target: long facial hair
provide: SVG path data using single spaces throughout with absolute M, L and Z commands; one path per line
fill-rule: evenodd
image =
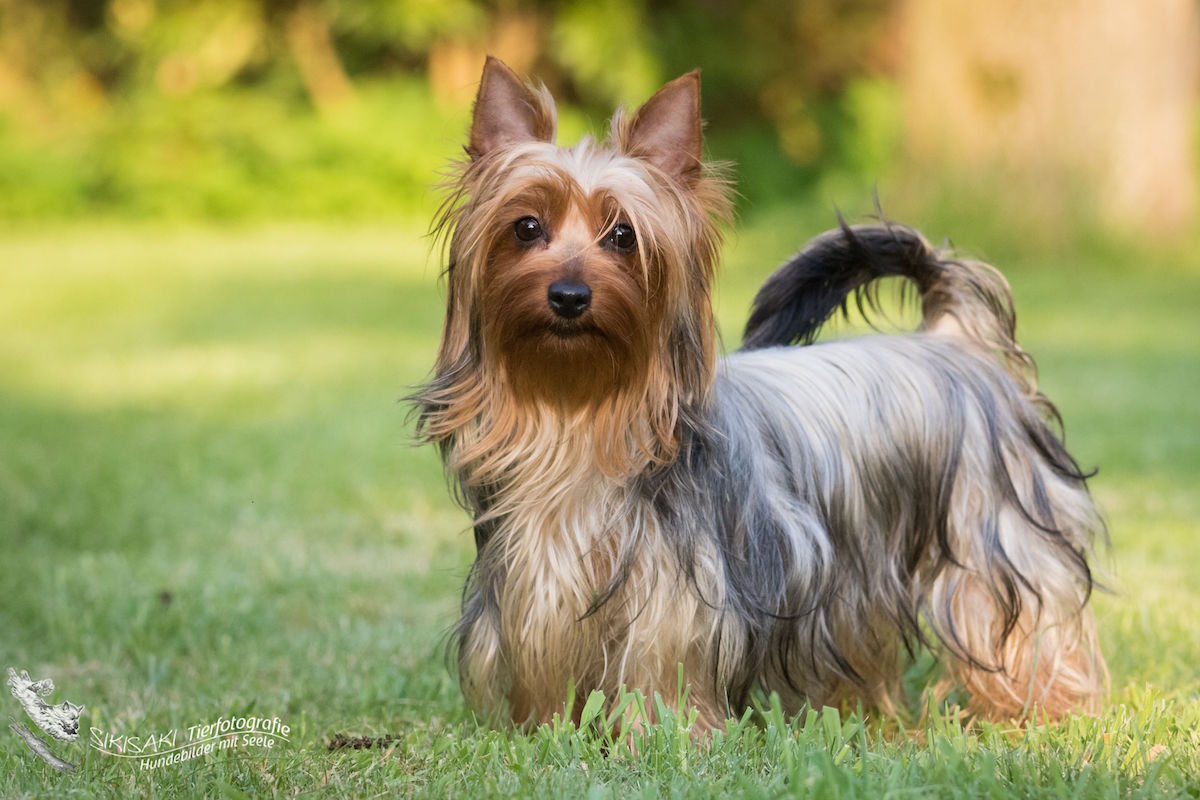
M 731 214 L 727 188 L 718 168 L 702 163 L 697 75 L 687 75 L 667 85 L 632 116 L 619 112 L 612 121 L 610 142 L 603 145 L 587 139 L 570 149 L 555 147 L 555 108 L 547 91 L 527 88 L 501 63 L 490 60 L 479 91 L 467 159 L 453 167 L 448 195 L 433 228 L 449 242 L 447 315 L 433 379 L 417 395 L 419 436 L 440 446 L 473 511 L 482 514 L 476 489 L 493 495 L 552 420 L 574 420 L 589 427 L 595 464 L 609 476 L 630 476 L 650 464 L 668 463 L 677 451 L 681 424 L 707 399 L 717 355 L 710 294 L 722 222 Z M 545 302 L 548 284 L 563 277 L 582 278 L 591 286 L 593 302 L 584 322 L 563 331 Z M 528 247 L 513 237 L 513 223 L 534 216 L 550 231 L 546 246 Z M 637 236 L 636 252 L 621 255 L 605 248 L 602 237 L 618 223 L 629 225 Z

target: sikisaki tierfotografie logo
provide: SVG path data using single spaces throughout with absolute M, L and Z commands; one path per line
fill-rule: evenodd
M 141 771 L 179 764 L 221 751 L 254 748 L 272 750 L 279 745 L 290 741 L 291 727 L 277 717 L 239 716 L 220 716 L 212 721 L 193 724 L 186 727 L 133 734 L 108 732 L 95 727 L 90 728 L 89 747 L 105 755 L 132 760 Z
M 257 749 L 269 751 L 290 740 L 291 728 L 277 716 L 228 715 L 182 727 L 133 733 L 108 731 L 95 727 L 89 729 L 88 746 L 104 756 L 126 759 L 140 771 L 146 771 L 206 757 L 220 751 Z M 8 683 L 10 690 L 35 726 L 51 738 L 68 744 L 77 741 L 81 716 L 86 707 L 66 701 L 53 705 L 45 701 L 54 691 L 53 679 L 32 680 L 27 672 L 8 668 Z M 74 772 L 78 767 L 55 754 L 50 744 L 24 724 L 14 720 L 9 726 L 37 756 L 58 771 Z

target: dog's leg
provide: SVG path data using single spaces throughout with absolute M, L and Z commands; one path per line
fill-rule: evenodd
M 489 613 L 470 606 L 471 614 L 460 622 L 458 657 L 460 687 L 471 708 L 489 724 L 502 725 L 506 717 L 514 714 L 510 698 L 512 681 L 504 659 L 498 625 Z
M 1091 501 L 1081 489 L 1054 478 L 1046 481 L 1047 494 L 1059 531 L 1048 531 L 1030 521 L 1022 511 L 1009 503 L 991 513 L 975 494 L 976 513 L 955 520 L 961 536 L 964 523 L 973 528 L 972 545 L 958 564 L 947 565 L 934 582 L 929 599 L 929 621 L 949 654 L 949 678 L 940 688 L 945 692 L 955 683 L 964 686 L 971 695 L 968 711 L 993 720 L 1043 715 L 1056 719 L 1071 711 L 1094 711 L 1107 686 L 1107 671 L 1099 649 L 1086 583 L 1079 573 L 1079 562 L 1066 555 L 1082 544 L 1067 541 L 1091 513 Z
M 951 650 L 949 669 L 951 677 L 938 688 L 943 693 L 956 684 L 965 687 L 971 696 L 967 711 L 989 719 L 1021 718 L 1043 714 L 1055 720 L 1072 711 L 1094 711 L 1107 685 L 1107 672 L 1098 647 L 1091 609 L 1078 609 L 1079 597 L 1044 603 L 1039 611 L 1031 597 L 1026 599 L 1028 606 L 1006 634 L 1004 614 L 997 606 L 991 587 L 981 580 L 965 577 L 954 589 L 950 603 L 959 610 L 965 621 L 958 634 L 982 655 Z

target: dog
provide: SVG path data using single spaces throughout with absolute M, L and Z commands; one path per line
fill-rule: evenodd
M 1036 364 L 1017 344 L 1011 292 L 997 270 L 935 249 L 913 229 L 889 223 L 839 227 L 814 239 L 768 279 L 756 297 L 739 352 L 719 358 L 710 292 L 732 195 L 723 167 L 704 162 L 698 71 L 669 82 L 634 113 L 615 112 L 608 140 L 557 147 L 555 103 L 545 88 L 526 84 L 502 62 L 489 57 L 483 70 L 467 145 L 433 229 L 448 243 L 446 318 L 432 378 L 414 393 L 418 437 L 439 447 L 455 496 L 473 516 L 476 549 L 455 634 L 461 687 L 471 708 L 491 719 L 528 727 L 562 714 L 569 686 L 615 699 L 622 687 L 673 698 L 682 671 L 699 732 L 747 709 L 758 692 L 777 693 L 786 710 L 854 702 L 897 709 L 905 665 L 921 647 L 937 653 L 944 674 L 932 685 L 938 698 L 966 690 L 966 712 L 995 720 L 1093 710 L 1106 690 L 1107 676 L 1090 607 L 1094 542 L 1106 534 L 1080 468 L 1055 433 L 1056 409 L 1036 387 Z M 813 343 L 824 323 L 850 302 L 876 309 L 878 280 L 895 275 L 915 284 L 924 318 L 917 332 Z

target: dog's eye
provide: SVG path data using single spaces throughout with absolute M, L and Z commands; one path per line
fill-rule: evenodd
M 635 234 L 631 226 L 622 223 L 615 226 L 609 233 L 606 238 L 606 242 L 613 248 L 619 252 L 626 253 L 631 252 L 636 246 L 637 242 Z
M 532 242 L 542 237 L 542 227 L 540 222 L 536 217 L 528 216 L 517 220 L 514 224 L 514 232 L 517 239 L 523 242 Z

